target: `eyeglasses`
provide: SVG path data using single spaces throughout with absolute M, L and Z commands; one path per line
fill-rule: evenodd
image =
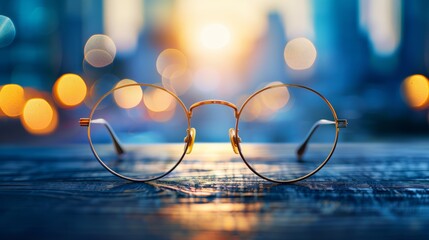
M 338 119 L 334 109 L 326 98 L 311 88 L 299 85 L 282 83 L 269 85 L 247 97 L 242 99 L 242 103 L 240 108 L 230 102 L 221 100 L 206 100 L 195 103 L 188 108 L 172 91 L 156 85 L 135 83 L 117 87 L 111 90 L 100 98 L 93 107 L 88 118 L 80 118 L 80 125 L 88 128 L 87 133 L 91 149 L 99 163 L 112 174 L 127 180 L 141 182 L 154 180 L 164 177 L 175 169 L 186 155 L 191 153 L 196 139 L 196 129 L 191 127 L 191 121 L 196 109 L 209 104 L 221 105 L 232 109 L 235 119 L 235 126 L 229 129 L 229 137 L 233 152 L 239 155 L 250 170 L 261 178 L 278 183 L 290 183 L 302 180 L 316 173 L 327 163 L 335 150 L 338 139 L 339 129 L 347 127 L 347 119 Z M 202 115 L 207 120 L 217 117 L 217 113 Z

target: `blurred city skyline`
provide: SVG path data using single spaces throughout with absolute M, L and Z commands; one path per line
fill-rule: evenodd
M 39 141 L 67 143 L 87 141 L 85 131 L 76 131 L 79 117 L 87 117 L 96 100 L 123 79 L 130 79 L 136 82 L 162 85 L 178 94 L 187 107 L 197 101 L 214 98 L 230 101 L 240 106 L 240 102 L 255 91 L 273 82 L 293 83 L 311 87 L 326 96 L 333 105 L 339 117 L 348 119 L 351 127 L 342 133 L 341 139 L 347 141 L 368 140 L 395 136 L 426 137 L 429 131 L 429 39 L 428 2 L 422 0 L 408 1 L 393 0 L 327 1 L 208 1 L 186 0 L 177 1 L 133 0 L 126 1 L 102 0 L 83 1 L 20 0 L 0 2 L 0 15 L 4 16 L 0 30 L 0 109 L 0 136 L 2 144 Z M 192 123 L 196 129 L 206 128 L 199 137 L 199 141 L 224 141 L 226 135 L 217 128 L 228 129 L 232 122 L 229 110 L 207 109 Z M 32 128 L 31 123 L 34 119 L 23 115 L 24 105 L 41 105 L 30 99 L 35 97 L 46 99 L 45 109 L 49 114 L 48 124 Z M 22 90 L 22 102 L 8 105 L 9 93 Z M 67 86 L 66 82 L 82 84 Z M 8 109 L 18 111 L 10 114 Z

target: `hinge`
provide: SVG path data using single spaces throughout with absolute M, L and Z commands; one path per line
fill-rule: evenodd
M 339 119 L 337 120 L 338 124 L 338 128 L 346 128 L 348 124 L 348 121 L 345 119 Z
M 88 118 L 80 118 L 79 122 L 80 126 L 84 127 L 88 127 L 90 122 L 90 119 Z

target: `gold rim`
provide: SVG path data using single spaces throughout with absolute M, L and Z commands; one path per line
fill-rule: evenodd
M 229 107 L 234 110 L 236 121 L 234 134 L 231 134 L 231 128 L 230 131 L 230 139 L 234 150 L 237 150 L 247 167 L 258 176 L 266 180 L 277 183 L 293 183 L 308 178 L 320 170 L 329 160 L 335 150 L 338 141 L 339 131 L 339 127 L 347 127 L 347 120 L 343 119 L 339 120 L 333 107 L 327 99 L 320 93 L 308 87 L 295 84 L 278 84 L 266 87 L 257 91 L 250 96 L 246 100 L 239 109 L 233 104 L 229 102 L 221 100 L 206 100 L 195 103 L 188 110 L 182 101 L 171 91 L 160 86 L 152 84 L 136 83 L 114 88 L 102 96 L 94 105 L 91 110 L 89 118 L 81 119 L 81 123 L 88 127 L 87 134 L 91 149 L 96 158 L 104 168 L 114 175 L 127 180 L 139 182 L 143 182 L 155 180 L 165 176 L 171 172 L 180 164 L 187 152 L 190 152 L 193 142 L 195 139 L 192 135 L 191 120 L 192 116 L 192 112 L 194 109 L 204 105 L 213 104 L 223 105 Z M 301 177 L 289 180 L 275 180 L 260 174 L 248 163 L 241 149 L 239 133 L 239 121 L 242 113 L 249 101 L 262 92 L 279 87 L 294 87 L 310 91 L 320 97 L 328 106 L 334 118 L 336 131 L 333 145 L 327 157 L 319 166 L 309 173 Z M 183 153 L 174 166 L 168 172 L 156 177 L 147 179 L 143 179 L 128 177 L 118 173 L 106 165 L 101 159 L 97 153 L 91 139 L 91 120 L 97 107 L 104 99 L 115 91 L 119 89 L 132 86 L 150 87 L 162 90 L 168 93 L 175 98 L 182 108 L 187 119 L 187 135 L 185 138 L 185 145 L 183 151 Z
M 145 182 L 155 180 L 163 177 L 167 175 L 175 169 L 180 163 L 183 159 L 189 146 L 189 142 L 185 142 L 184 152 L 180 158 L 174 166 L 170 170 L 163 174 L 157 177 L 153 178 L 146 179 L 142 179 L 130 177 L 125 176 L 113 170 L 103 162 L 97 153 L 91 139 L 91 122 L 89 122 L 87 133 L 91 149 L 96 158 L 101 165 L 107 170 L 114 175 L 127 180 L 138 182 Z M 178 102 L 184 111 L 185 115 L 187 118 L 188 129 L 190 129 L 190 121 L 188 111 L 186 107 L 182 101 L 172 92 L 162 87 L 156 85 L 150 84 L 138 83 L 130 84 L 118 87 L 112 89 L 101 97 L 95 104 L 92 108 L 89 117 L 90 121 L 92 119 L 95 111 L 98 106 L 104 99 L 115 91 L 124 88 L 133 86 L 146 87 L 151 87 L 165 91 L 175 98 Z
M 293 84 L 277 84 L 275 85 L 269 86 L 257 91 L 247 98 L 246 100 L 240 108 L 238 112 L 238 115 L 236 119 L 236 123 L 235 127 L 236 131 L 236 135 L 235 136 L 239 153 L 244 162 L 249 168 L 250 170 L 258 176 L 266 180 L 277 183 L 293 183 L 307 178 L 311 176 L 317 172 L 326 165 L 335 150 L 337 144 L 339 133 L 338 118 L 336 113 L 333 107 L 329 101 L 320 93 L 310 88 L 301 85 Z M 250 100 L 259 94 L 267 90 L 279 87 L 294 87 L 310 91 L 310 92 L 314 93 L 322 99 L 328 106 L 334 118 L 335 122 L 335 128 L 336 130 L 334 142 L 330 152 L 324 161 L 315 169 L 309 173 L 301 177 L 289 180 L 275 180 L 262 175 L 257 172 L 248 162 L 244 156 L 241 147 L 239 139 L 239 121 L 243 110 Z

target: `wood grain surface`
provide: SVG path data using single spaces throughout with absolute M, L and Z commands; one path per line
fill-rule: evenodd
M 409 142 L 405 143 L 366 143 L 340 144 L 330 162 L 319 172 L 309 179 L 293 184 L 274 184 L 259 178 L 248 169 L 239 156 L 233 154 L 228 144 L 196 144 L 194 152 L 186 157 L 176 170 L 165 178 L 149 183 L 134 183 L 119 179 L 108 172 L 95 160 L 87 145 L 78 145 L 44 148 L 0 147 L 0 239 L 26 239 L 30 238 L 61 239 L 224 239 L 429 239 L 429 144 L 425 142 Z M 260 145 L 259 149 L 276 154 L 266 145 Z

